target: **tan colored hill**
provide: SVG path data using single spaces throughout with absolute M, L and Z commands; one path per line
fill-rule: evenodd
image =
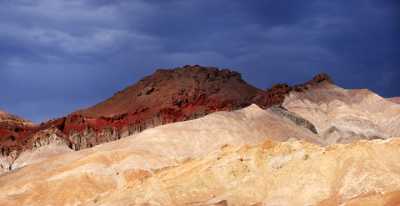
M 137 135 L 77 152 L 70 152 L 63 155 L 56 156 L 40 163 L 30 165 L 0 176 L 0 205 L 50 205 L 77 204 L 85 202 L 124 186 L 127 182 L 125 175 L 136 175 L 135 171 L 151 171 L 172 166 L 177 166 L 183 161 L 198 157 L 202 157 L 228 144 L 233 145 L 257 144 L 268 139 L 283 141 L 291 139 L 306 139 L 311 142 L 318 143 L 318 138 L 313 132 L 306 128 L 298 125 L 292 121 L 271 110 L 266 111 L 261 109 L 255 104 L 244 109 L 232 112 L 217 112 L 199 119 L 162 126 L 147 130 Z M 17 159 L 20 165 L 26 164 L 32 159 L 27 155 L 23 155 L 24 159 Z
M 322 206 L 337 205 L 377 205 L 396 206 L 400 204 L 400 139 L 383 140 L 363 141 L 325 147 L 299 141 L 291 141 L 280 143 L 269 141 L 252 146 L 222 146 L 220 150 L 195 159 L 177 162 L 172 166 L 152 169 L 148 166 L 161 166 L 158 160 L 144 151 L 136 151 L 136 158 L 123 153 L 104 152 L 96 155 L 88 153 L 86 158 L 69 155 L 67 162 L 75 158 L 75 163 L 61 166 L 50 172 L 43 167 L 44 174 L 35 177 L 39 172 L 35 165 L 1 177 L 0 205 L 170 205 L 318 205 Z M 132 166 L 136 162 L 141 162 L 141 168 Z M 23 184 L 17 180 L 32 178 Z M 10 183 L 12 178 L 18 182 Z
M 138 171 L 124 174 L 127 180 L 126 185 L 92 201 L 91 205 L 255 205 L 317 205 L 321 206 L 338 205 L 382 205 L 393 206 L 400 205 L 400 139 L 363 141 L 345 145 L 333 145 L 326 148 L 300 141 L 279 143 L 269 141 L 255 146 L 233 147 L 226 147 L 205 157 L 183 163 L 178 166 L 150 172 Z
M 322 141 L 328 144 L 337 142 L 346 143 L 350 142 L 356 139 L 385 139 L 400 136 L 400 105 L 393 103 L 366 89 L 344 89 L 333 84 L 327 83 L 323 83 L 314 86 L 305 91 L 298 92 L 293 90 L 285 99 L 282 105 L 288 110 L 306 119 L 315 126 Z
M 389 98 L 387 99 L 395 103 L 400 104 L 400 97 L 391 97 L 393 98 Z

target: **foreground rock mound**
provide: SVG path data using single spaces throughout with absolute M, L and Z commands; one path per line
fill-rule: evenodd
M 324 147 L 302 141 L 274 142 L 269 140 L 253 146 L 223 146 L 217 151 L 191 159 L 177 161 L 169 165 L 147 151 L 135 149 L 110 152 L 105 150 L 95 153 L 87 152 L 85 159 L 80 155 L 62 157 L 69 163 L 49 170 L 42 165 L 33 165 L 0 177 L 0 205 L 7 205 L 204 205 L 362 205 L 382 205 L 395 206 L 400 204 L 400 140 L 396 138 L 388 140 L 361 141 Z M 57 164 L 57 160 L 53 160 L 53 165 Z M 31 181 L 23 183 L 27 178 Z
M 255 205 L 381 205 L 389 205 L 394 206 L 400 204 L 400 139 L 390 140 L 361 141 L 346 145 L 335 145 L 324 148 L 319 146 L 303 142 L 291 142 L 277 143 L 269 141 L 256 146 L 232 147 L 224 147 L 220 151 L 210 154 L 205 157 L 183 163 L 176 167 L 150 172 L 138 172 L 127 177 L 127 185 L 93 201 L 91 205 Z

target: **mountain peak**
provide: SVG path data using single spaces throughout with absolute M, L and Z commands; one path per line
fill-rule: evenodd
M 316 75 L 315 75 L 311 81 L 311 82 L 318 83 L 324 82 L 333 83 L 333 82 L 331 78 L 328 74 L 324 73 L 320 73 Z
M 142 79 L 137 83 L 130 86 L 121 91 L 117 92 L 114 96 L 105 101 L 87 109 L 79 111 L 79 113 L 90 116 L 105 116 L 109 117 L 126 113 L 139 113 L 143 110 L 150 111 L 159 110 L 163 108 L 178 109 L 200 106 L 204 107 L 205 110 L 217 108 L 222 108 L 230 105 L 234 108 L 242 108 L 235 105 L 246 100 L 248 100 L 255 96 L 260 90 L 246 83 L 241 77 L 240 73 L 226 69 L 221 69 L 214 67 L 206 67 L 198 65 L 188 65 L 171 69 L 158 69 L 152 74 Z
M 226 80 L 231 78 L 242 81 L 241 74 L 235 71 L 228 69 L 222 69 L 215 67 L 210 67 L 198 65 L 185 65 L 185 66 L 173 68 L 174 69 L 158 69 L 152 74 L 140 80 L 139 82 L 151 82 L 153 83 L 165 80 L 165 81 L 170 80 L 191 79 L 201 81 L 207 81 Z

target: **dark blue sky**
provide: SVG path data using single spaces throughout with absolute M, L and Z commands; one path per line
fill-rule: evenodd
M 115 92 L 133 83 L 158 68 L 167 68 L 190 64 L 198 64 L 230 68 L 241 72 L 247 81 L 261 88 L 265 88 L 276 82 L 299 83 L 322 71 L 330 74 L 339 85 L 349 88 L 368 88 L 384 96 L 400 96 L 400 6 L 397 0 L 260 0 L 245 1 L 241 0 L 53 0 L 0 0 L 0 108 L 35 121 L 40 121 L 60 116 L 80 108 L 91 105 L 111 96 Z

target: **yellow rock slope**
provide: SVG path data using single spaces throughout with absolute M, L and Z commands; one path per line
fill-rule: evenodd
M 91 205 L 267 205 L 271 206 L 300 205 L 400 205 L 400 139 L 361 141 L 345 145 L 335 145 L 323 147 L 300 141 L 277 143 L 271 141 L 255 146 L 234 147 L 228 146 L 205 157 L 187 162 L 175 167 L 151 172 L 133 172 L 120 174 L 125 176 L 127 183 L 125 187 L 111 192 L 110 194 L 92 201 Z

